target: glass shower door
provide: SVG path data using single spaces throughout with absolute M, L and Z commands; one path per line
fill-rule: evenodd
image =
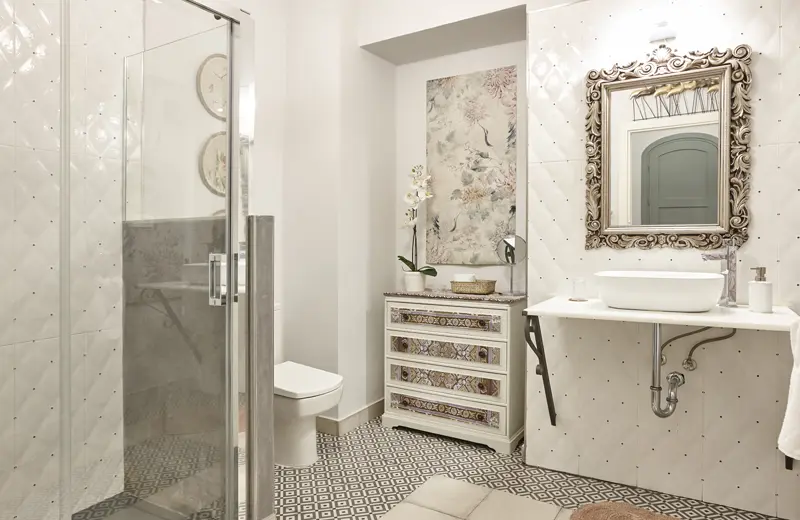
M 72 244 L 74 258 L 90 272 L 104 261 L 119 267 L 120 326 L 117 336 L 99 336 L 77 325 L 81 338 L 72 341 L 73 375 L 72 480 L 73 520 L 142 520 L 184 518 L 236 518 L 238 509 L 236 463 L 238 393 L 236 389 L 237 325 L 239 264 L 236 260 L 240 248 L 238 178 L 232 174 L 229 107 L 236 105 L 230 89 L 233 21 L 185 0 L 86 0 L 85 11 L 73 12 L 73 28 L 85 23 L 87 56 L 75 56 L 75 61 L 86 59 L 86 88 L 93 89 L 92 80 L 104 81 L 99 98 L 90 96 L 80 117 L 88 129 L 81 156 L 73 159 L 73 184 L 79 183 L 81 200 L 73 198 L 75 234 L 92 218 L 94 188 L 102 181 L 111 182 L 119 169 L 117 218 L 108 219 L 110 241 L 95 240 L 90 229 Z M 73 315 L 79 315 L 99 293 L 91 284 L 99 280 L 73 269 Z M 85 17 L 98 16 L 97 10 L 119 22 L 117 29 L 99 35 Z M 138 25 L 138 36 L 122 29 Z M 98 378 L 108 383 L 98 386 L 90 383 Z

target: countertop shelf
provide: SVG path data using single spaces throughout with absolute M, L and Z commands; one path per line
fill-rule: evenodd
M 711 311 L 703 313 L 690 313 L 626 310 L 610 308 L 597 298 L 582 302 L 574 302 L 565 297 L 555 297 L 525 309 L 525 314 L 530 316 L 584 319 L 679 325 L 788 332 L 793 322 L 800 318 L 797 314 L 787 307 L 774 307 L 771 314 L 753 313 L 745 306 L 732 308 L 724 307 L 717 307 Z
M 528 299 L 525 294 L 494 293 L 486 295 L 478 295 L 454 293 L 450 291 L 440 290 L 427 290 L 423 292 L 415 292 L 397 291 L 385 292 L 383 296 L 392 297 L 415 298 L 422 298 L 448 300 L 457 300 L 477 302 L 497 303 L 506 304 L 514 303 Z

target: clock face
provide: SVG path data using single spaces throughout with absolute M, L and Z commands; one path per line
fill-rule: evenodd
M 227 189 L 228 167 L 227 147 L 228 145 L 226 132 L 220 132 L 210 137 L 203 148 L 200 158 L 200 176 L 205 186 L 213 193 L 220 196 L 225 196 Z
M 215 54 L 208 57 L 199 68 L 197 76 L 197 84 L 198 94 L 202 103 L 208 112 L 215 117 L 221 120 L 226 120 L 228 115 L 229 82 L 228 71 L 228 60 L 226 56 L 221 54 Z

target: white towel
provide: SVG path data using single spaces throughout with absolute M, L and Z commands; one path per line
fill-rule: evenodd
M 800 319 L 792 325 L 790 332 L 790 337 L 791 345 L 794 361 L 790 382 L 787 406 L 782 428 L 779 436 L 778 445 L 780 451 L 791 458 L 800 460 Z

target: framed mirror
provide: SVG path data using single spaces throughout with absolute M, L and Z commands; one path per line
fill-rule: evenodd
M 745 45 L 723 51 L 695 52 L 682 55 L 662 44 L 643 61 L 590 72 L 587 76 L 587 100 L 589 107 L 586 124 L 588 162 L 586 172 L 587 198 L 587 250 L 602 247 L 647 249 L 658 247 L 713 249 L 728 244 L 739 246 L 747 240 L 748 211 L 747 206 L 750 178 L 750 124 L 751 48 Z

